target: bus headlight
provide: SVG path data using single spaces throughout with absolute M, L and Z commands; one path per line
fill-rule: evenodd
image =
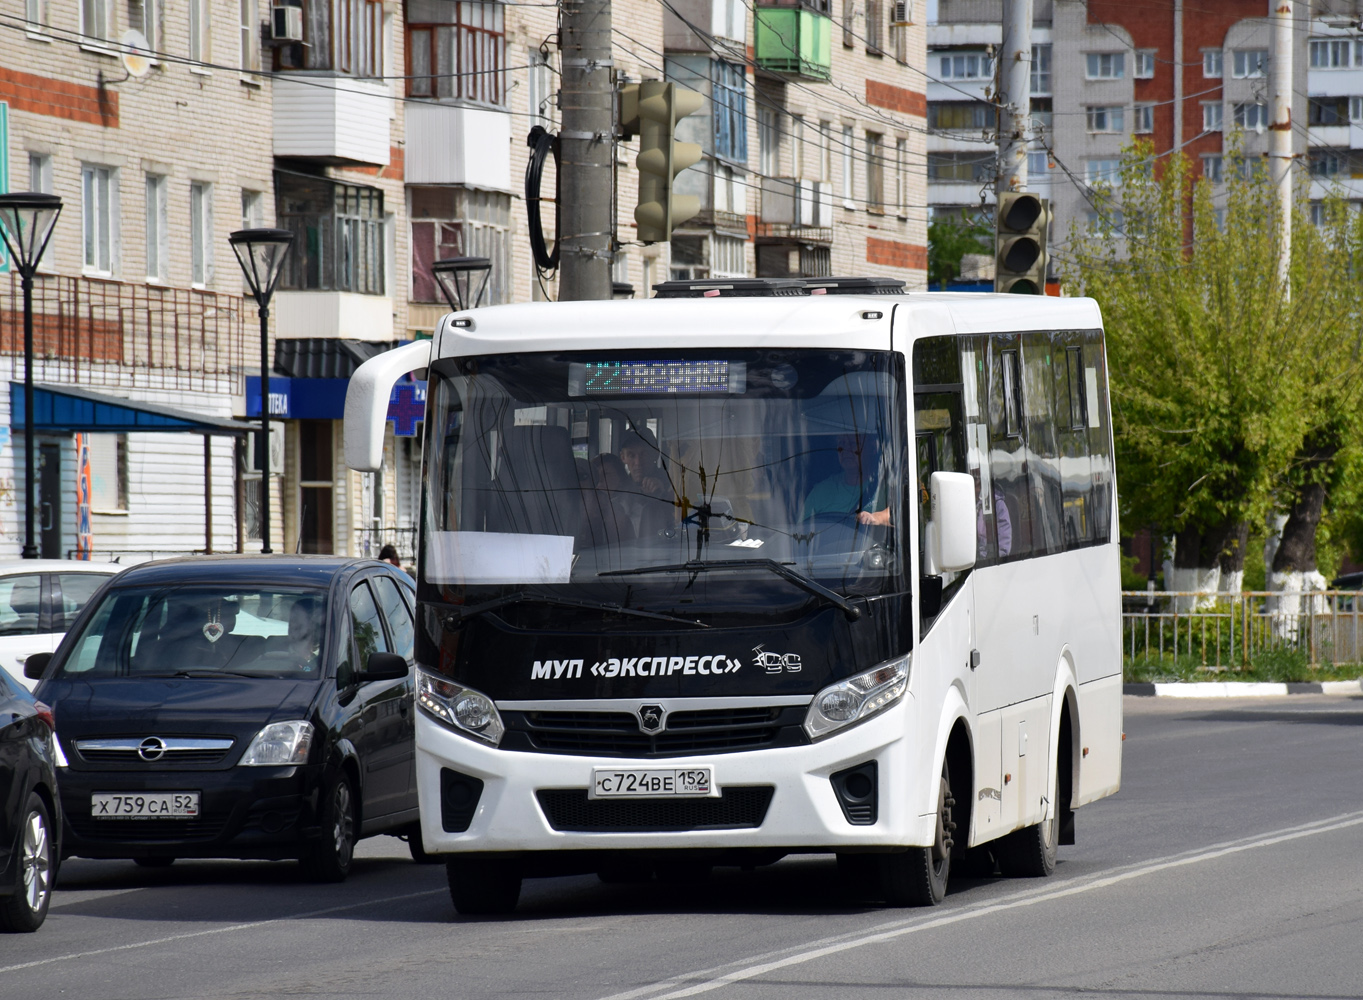
M 811 740 L 818 740 L 838 730 L 872 717 L 901 699 L 907 688 L 910 672 L 911 654 L 907 654 L 826 688 L 817 694 L 810 705 L 803 725 Z
M 485 695 L 423 670 L 418 670 L 417 704 L 435 718 L 457 732 L 489 743 L 494 746 L 498 745 L 504 732 L 504 726 L 494 703 Z

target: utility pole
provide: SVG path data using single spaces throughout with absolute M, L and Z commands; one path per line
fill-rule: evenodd
M 561 193 L 559 246 L 561 250 L 560 300 L 607 300 L 611 298 L 613 211 L 614 98 L 611 47 L 611 0 L 562 0 L 560 46 L 562 60 L 560 158 Z
M 1292 115 L 1293 91 L 1293 0 L 1273 0 L 1271 19 L 1270 79 L 1271 107 L 1269 166 L 1271 177 L 1277 188 L 1280 222 L 1278 278 L 1290 295 L 1289 270 L 1291 254 L 1293 183 L 1291 167 L 1293 156 Z
M 999 91 L 996 98 L 999 105 L 998 153 L 996 196 L 1012 191 L 1026 191 L 1028 182 L 1027 148 L 1030 135 L 1030 81 L 1032 50 L 1033 0 L 1003 0 L 1002 46 L 999 55 Z

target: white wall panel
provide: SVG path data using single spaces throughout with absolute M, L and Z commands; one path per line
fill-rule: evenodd
M 406 107 L 406 128 L 405 179 L 408 184 L 458 184 L 490 190 L 511 192 L 510 118 L 507 114 L 480 109 L 430 103 L 413 102 Z
M 390 157 L 390 121 L 388 92 L 384 85 L 341 77 L 308 76 L 299 80 L 277 77 L 273 86 L 273 150 L 274 156 L 335 159 L 375 165 L 388 165 Z

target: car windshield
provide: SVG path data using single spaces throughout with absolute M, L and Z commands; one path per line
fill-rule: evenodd
M 57 677 L 205 677 L 238 675 L 303 679 L 321 676 L 326 596 L 322 590 L 208 586 L 119 587 L 106 593 L 58 670 Z
M 903 375 L 891 353 L 857 351 L 770 349 L 752 350 L 530 354 L 445 360 L 432 366 L 434 395 L 424 580 L 434 586 L 567 585 L 562 593 L 629 587 L 633 604 L 642 591 L 671 586 L 659 578 L 681 577 L 689 589 L 686 603 L 751 601 L 775 588 L 800 601 L 810 598 L 769 570 L 774 563 L 845 593 L 874 594 L 898 585 L 896 534 L 902 521 L 904 434 L 899 417 Z M 711 563 L 713 572 L 696 573 L 698 562 Z

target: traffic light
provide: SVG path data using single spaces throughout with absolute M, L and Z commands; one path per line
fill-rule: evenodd
M 1028 192 L 1010 192 L 999 195 L 996 218 L 996 263 L 995 292 L 1044 295 L 1047 266 L 1047 234 L 1050 218 L 1048 201 Z
M 633 94 L 622 95 L 622 117 L 627 119 L 636 106 L 641 149 L 636 159 L 639 175 L 639 193 L 635 216 L 639 241 L 645 243 L 668 241 L 675 226 L 698 214 L 700 205 L 699 197 L 673 194 L 674 178 L 684 169 L 700 161 L 702 154 L 701 145 L 674 141 L 676 121 L 699 110 L 705 99 L 698 93 L 663 81 L 644 81 L 638 84 L 637 97 Z

